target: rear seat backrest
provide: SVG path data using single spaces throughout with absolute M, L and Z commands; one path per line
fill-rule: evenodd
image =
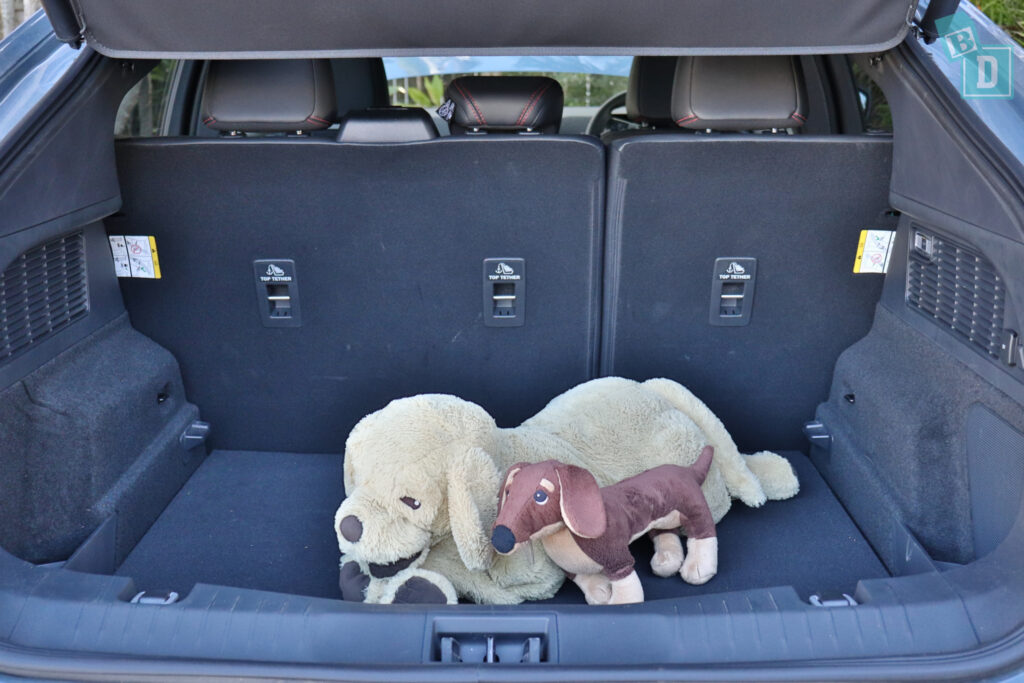
M 313 139 L 150 139 L 118 142 L 117 154 L 124 204 L 120 215 L 107 221 L 111 234 L 155 234 L 163 269 L 163 280 L 121 282 L 133 326 L 171 350 L 180 362 L 190 396 L 213 426 L 214 447 L 288 451 L 341 452 L 348 431 L 359 418 L 398 397 L 423 392 L 454 393 L 487 407 L 503 426 L 513 425 L 539 410 L 551 397 L 596 374 L 600 295 L 600 241 L 604 202 L 604 149 L 592 139 L 547 135 L 483 135 L 376 144 Z M 483 325 L 483 258 L 525 258 L 527 290 L 523 327 L 490 327 Z M 303 326 L 269 329 L 262 326 L 252 261 L 265 258 L 295 259 Z M 394 140 L 404 124 L 383 120 L 373 137 Z M 496 112 L 491 95 L 474 93 L 478 106 Z M 538 128 L 549 129 L 554 112 L 545 108 L 544 118 L 531 120 Z M 492 95 L 511 108 L 510 97 L 495 82 Z
M 887 214 L 892 142 L 877 137 L 737 134 L 652 134 L 621 138 L 610 145 L 602 372 L 641 379 L 664 375 L 683 383 L 706 400 L 744 448 L 804 448 L 800 425 L 813 417 L 817 402 L 826 398 L 835 361 L 840 352 L 868 331 L 883 278 L 851 273 L 860 231 L 894 224 Z M 674 90 L 674 118 L 683 125 L 733 131 L 797 126 L 802 114 L 800 73 L 789 58 L 700 58 L 681 58 Z M 711 325 L 716 258 L 757 257 L 756 286 L 749 325 L 733 327 Z

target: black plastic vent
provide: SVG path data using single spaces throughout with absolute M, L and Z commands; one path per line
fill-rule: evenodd
M 89 306 L 84 251 L 84 236 L 79 232 L 49 242 L 32 249 L 18 257 L 4 272 L 0 280 L 0 366 L 29 350 L 34 345 L 49 337 L 87 315 Z
M 1004 321 L 1006 294 L 1003 282 L 990 262 L 976 250 L 912 225 L 912 242 L 908 261 L 907 304 L 956 336 L 995 359 L 1000 359 Z

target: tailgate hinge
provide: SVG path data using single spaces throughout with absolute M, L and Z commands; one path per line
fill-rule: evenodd
M 42 0 L 40 1 L 58 39 L 76 49 L 80 48 L 84 40 L 84 21 L 75 10 L 70 0 Z
M 937 24 L 938 20 L 953 15 L 957 10 L 961 0 L 931 0 L 920 22 L 912 25 L 926 44 L 933 44 L 940 36 Z

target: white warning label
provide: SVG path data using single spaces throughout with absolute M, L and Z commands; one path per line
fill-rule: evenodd
M 115 270 L 117 277 L 131 277 L 131 273 L 127 248 L 123 236 L 109 236 L 110 246 L 114 262 Z
M 853 272 L 862 274 L 869 273 L 885 274 L 888 269 L 895 236 L 895 232 L 887 230 L 862 230 L 860 236 Z
M 117 277 L 156 279 L 161 278 L 161 273 L 155 239 L 153 236 L 133 236 L 111 235 L 109 240 Z

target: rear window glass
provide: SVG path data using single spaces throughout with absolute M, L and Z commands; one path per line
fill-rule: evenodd
M 119 107 L 115 120 L 115 137 L 148 137 L 161 135 L 168 101 L 169 85 L 178 62 L 174 60 L 162 60 L 126 94 Z
M 893 129 L 892 115 L 890 107 L 881 88 L 871 79 L 859 65 L 851 61 L 851 69 L 854 77 L 862 119 L 865 131 L 871 133 L 891 133 Z
M 565 107 L 597 107 L 611 97 L 626 90 L 632 57 L 534 56 L 530 57 L 443 57 L 387 58 L 384 62 L 391 104 L 401 106 L 436 107 L 442 103 L 445 86 L 456 77 L 467 75 L 538 75 L 553 78 L 561 84 L 565 95 Z

